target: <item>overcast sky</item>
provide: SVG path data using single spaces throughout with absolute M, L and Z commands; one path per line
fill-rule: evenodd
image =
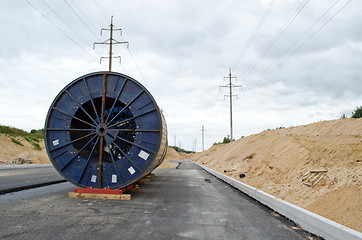
M 299 125 L 324 120 L 338 119 L 344 112 L 348 117 L 362 103 L 362 1 L 355 0 L 323 1 L 293 0 L 225 0 L 178 0 L 147 0 L 22 0 L 8 1 L 2 0 L 0 10 L 0 82 L 1 86 L 0 103 L 0 124 L 13 126 L 27 130 L 43 128 L 48 109 L 54 98 L 68 83 L 85 74 L 107 69 L 106 61 L 99 65 L 99 56 L 107 56 L 107 49 L 98 45 L 94 51 L 91 44 L 104 40 L 107 36 L 100 36 L 100 29 L 108 27 L 111 13 L 114 17 L 114 24 L 123 30 L 123 36 L 115 35 L 118 40 L 129 41 L 130 54 L 125 46 L 116 46 L 114 53 L 122 56 L 122 65 L 114 62 L 113 71 L 124 73 L 138 80 L 150 91 L 164 112 L 168 127 L 169 145 L 174 145 L 176 135 L 176 145 L 192 151 L 196 138 L 197 152 L 201 150 L 201 126 L 205 126 L 205 149 L 230 134 L 229 106 L 228 90 L 219 86 L 228 84 L 222 80 L 232 66 L 232 75 L 237 77 L 236 85 L 242 85 L 242 89 L 234 88 L 233 111 L 234 135 L 235 139 L 265 130 Z

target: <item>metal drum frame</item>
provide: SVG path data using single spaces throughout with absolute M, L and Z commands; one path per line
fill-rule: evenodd
M 166 154 L 167 148 L 167 129 L 163 115 L 152 96 L 140 83 L 128 76 L 114 72 L 97 72 L 85 75 L 75 80 L 69 84 L 60 92 L 51 105 L 46 118 L 45 127 L 45 144 L 50 160 L 58 172 L 70 182 L 80 187 L 106 188 L 117 189 L 130 185 L 148 174 L 162 162 Z

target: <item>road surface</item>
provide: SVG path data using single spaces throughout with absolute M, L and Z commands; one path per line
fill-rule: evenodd
M 0 239 L 149 239 L 247 239 L 315 239 L 310 234 L 300 229 L 292 223 L 249 197 L 214 177 L 195 164 L 188 160 L 183 160 L 177 169 L 154 169 L 155 176 L 152 181 L 140 186 L 140 191 L 132 194 L 132 199 L 128 201 L 110 200 L 69 199 L 66 194 L 75 187 L 68 183 L 63 183 L 4 195 L 0 196 L 0 212 L 1 216 L 0 233 Z
M 38 166 L 40 165 L 33 165 L 8 166 L 0 166 L 0 194 L 21 190 L 36 186 L 40 186 L 52 182 L 59 182 L 65 179 L 56 171 L 52 165 Z

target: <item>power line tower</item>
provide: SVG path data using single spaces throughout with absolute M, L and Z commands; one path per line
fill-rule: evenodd
M 107 57 L 102 57 L 100 58 L 100 62 L 101 62 L 103 58 L 108 58 L 109 60 L 109 71 L 111 71 L 112 67 L 112 59 L 115 58 L 119 58 L 119 59 L 121 63 L 121 56 L 112 56 L 113 54 L 112 49 L 113 45 L 120 44 L 127 44 L 127 49 L 129 46 L 129 42 L 125 41 L 118 41 L 113 38 L 113 32 L 115 31 L 119 31 L 121 36 L 122 36 L 122 29 L 118 28 L 119 29 L 114 28 L 113 21 L 113 16 L 111 16 L 111 23 L 109 27 L 110 28 L 102 28 L 101 31 L 101 36 L 104 30 L 105 31 L 109 31 L 110 36 L 109 39 L 108 39 L 103 42 L 94 42 L 93 45 L 93 49 L 94 49 L 96 44 L 107 45 L 109 45 L 109 56 Z
M 193 151 L 196 152 L 197 148 L 197 141 L 196 143 L 197 139 L 195 137 L 193 144 Z
M 230 138 L 231 136 L 230 140 L 233 141 L 233 128 L 232 111 L 232 98 L 236 96 L 237 97 L 239 96 L 237 95 L 233 95 L 232 93 L 232 89 L 235 88 L 242 88 L 242 86 L 240 85 L 236 85 L 232 83 L 232 79 L 237 79 L 237 77 L 233 77 L 231 73 L 231 68 L 229 68 L 229 76 L 224 77 L 224 81 L 227 80 L 229 80 L 229 82 L 228 84 L 223 86 L 219 86 L 219 88 L 220 88 L 224 87 L 229 88 L 229 94 L 225 95 L 224 94 L 224 98 L 228 96 L 229 96 L 230 102 Z
M 201 129 L 202 133 L 202 151 L 204 151 L 204 134 L 205 132 L 204 125 L 202 125 L 202 131 Z

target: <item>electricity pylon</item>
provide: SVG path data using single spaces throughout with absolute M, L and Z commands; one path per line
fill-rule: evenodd
M 232 111 L 232 98 L 236 96 L 237 98 L 237 95 L 233 95 L 232 93 L 232 89 L 235 88 L 242 88 L 242 86 L 240 85 L 236 85 L 232 83 L 232 79 L 236 79 L 236 77 L 233 77 L 231 74 L 231 68 L 229 68 L 229 76 L 225 77 L 224 76 L 224 80 L 228 79 L 229 81 L 229 83 L 228 84 L 223 86 L 219 86 L 219 88 L 225 87 L 229 88 L 229 94 L 225 95 L 224 94 L 224 99 L 227 96 L 229 96 L 230 100 L 230 140 L 233 141 L 233 128 Z
M 112 56 L 113 54 L 112 49 L 113 45 L 118 44 L 127 44 L 127 49 L 129 46 L 129 42 L 125 41 L 118 41 L 113 38 L 113 32 L 116 31 L 120 31 L 120 35 L 122 36 L 122 29 L 115 29 L 113 23 L 113 16 L 111 16 L 111 23 L 109 28 L 102 28 L 101 31 L 101 36 L 104 30 L 105 31 L 109 31 L 110 35 L 109 39 L 108 39 L 103 42 L 97 42 L 93 43 L 93 49 L 94 49 L 96 44 L 109 45 L 109 56 L 107 57 L 101 57 L 100 60 L 100 64 L 103 58 L 108 58 L 109 60 L 109 71 L 111 71 L 112 67 L 112 59 L 115 58 L 119 58 L 121 63 L 121 56 Z

